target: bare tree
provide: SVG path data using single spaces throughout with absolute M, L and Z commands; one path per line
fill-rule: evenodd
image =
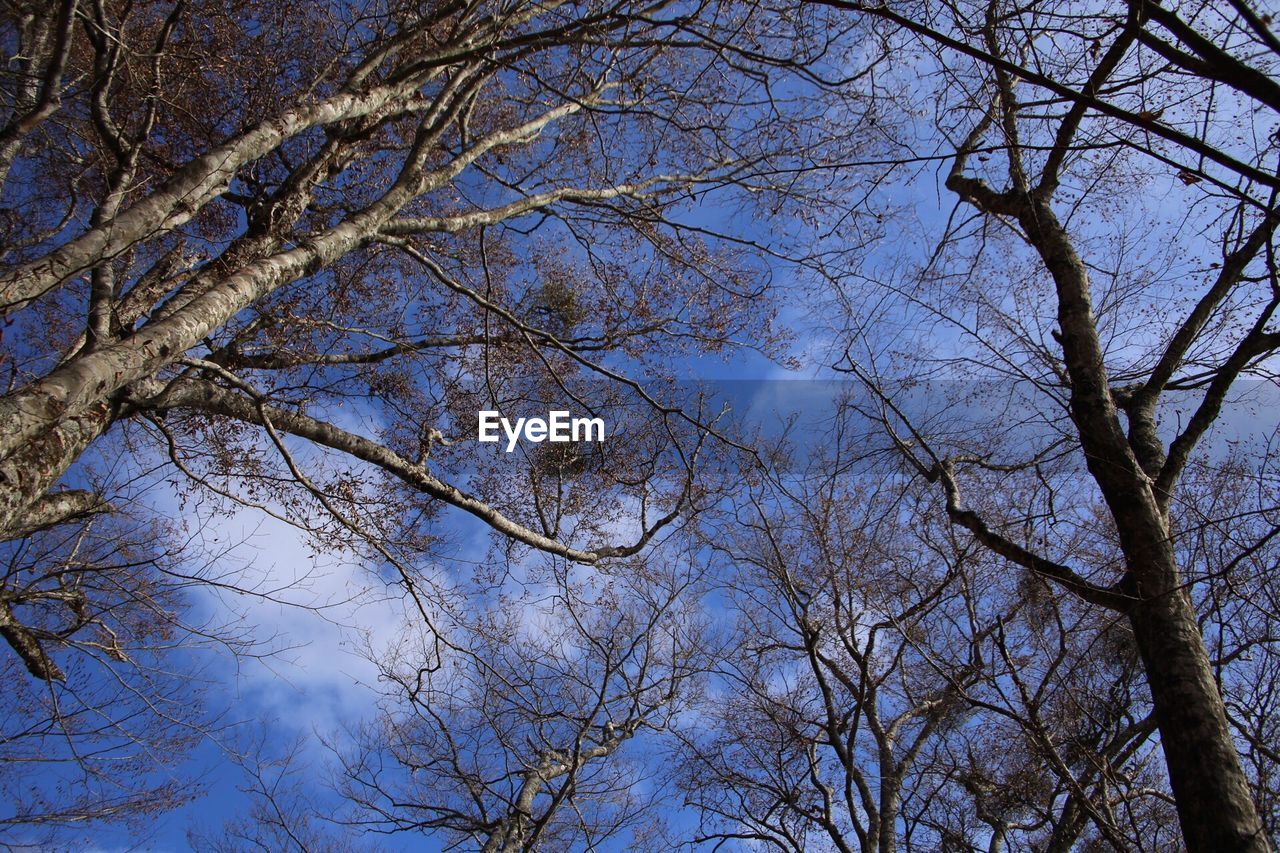
M 1246 445 L 1191 464 L 1177 510 L 1181 534 L 1177 541 L 1180 560 L 1189 567 L 1188 577 L 1217 683 L 1223 694 L 1227 718 L 1240 747 L 1244 768 L 1267 833 L 1273 840 L 1280 837 L 1280 802 L 1277 776 L 1280 772 L 1280 754 L 1268 745 L 1275 741 L 1280 686 L 1277 682 L 1277 618 L 1280 614 L 1280 594 L 1274 569 L 1277 559 L 1276 540 L 1280 530 L 1273 494 L 1267 484 L 1273 481 L 1271 454 L 1267 452 L 1270 438 L 1255 446 Z
M 742 123 L 721 120 L 753 84 L 697 73 L 715 60 L 716 47 L 667 40 L 692 11 L 665 6 L 358 4 L 291 14 L 273 6 L 228 18 L 217 4 L 104 4 L 9 8 L 17 62 L 6 146 L 14 158 L 5 187 L 10 229 L 3 287 L 11 388 L 0 404 L 0 524 L 10 540 L 101 508 L 100 495 L 55 487 L 91 444 L 125 434 L 142 443 L 148 434 L 195 480 L 251 504 L 301 506 L 294 521 L 369 542 L 396 528 L 407 536 L 441 505 L 459 507 L 513 541 L 585 563 L 635 553 L 687 506 L 696 430 L 597 359 L 610 352 L 654 367 L 682 349 L 716 349 L 740 337 L 768 348 L 768 319 L 747 309 L 762 279 L 740 252 L 665 225 L 666 209 L 705 183 L 729 181 L 757 157 Z M 515 415 L 565 399 L 594 414 L 613 405 L 650 406 L 653 422 L 625 447 L 616 441 L 555 475 L 588 479 L 598 509 L 503 504 L 497 483 L 469 473 L 484 456 L 469 442 L 480 407 Z M 642 527 L 629 542 L 613 543 L 586 521 L 636 506 Z M 532 477 L 546 479 L 546 466 L 529 452 L 496 457 Z M 281 74 L 300 40 L 313 46 Z M 556 519 L 579 519 L 574 538 Z M 612 385 L 631 399 L 609 398 L 600 388 Z
M 706 695 L 704 717 L 715 722 L 682 730 L 685 798 L 704 816 L 700 842 L 746 839 L 784 850 L 1069 849 L 1094 840 L 1121 849 L 1163 849 L 1169 842 L 1170 799 L 1160 763 L 1151 761 L 1155 725 L 1138 680 L 1137 656 L 1127 626 L 1050 590 L 1035 574 L 1005 569 L 990 553 L 940 521 L 933 492 L 876 463 L 847 416 L 835 430 L 835 449 L 817 453 L 797 472 L 782 472 L 738 502 L 739 510 L 713 542 L 728 561 L 725 572 L 738 622 L 732 630 L 735 646 Z M 1016 494 L 990 498 L 1016 503 Z
M 1246 2 L 933 2 L 488 2 L 385 0 L 300 8 L 249 0 L 232 15 L 211 0 L 12 2 L 0 11 L 8 63 L 0 75 L 0 299 L 7 392 L 0 400 L 0 633 L 28 676 L 19 719 L 53 719 L 70 746 L 98 734 L 50 705 L 76 693 L 102 708 L 76 681 L 91 663 L 163 718 L 136 683 L 182 619 L 184 567 L 158 557 L 149 514 L 111 500 L 117 481 L 85 471 L 90 450 L 174 472 L 174 487 L 275 513 L 308 532 L 315 546 L 355 549 L 403 589 L 419 620 L 386 664 L 387 711 L 343 765 L 349 793 L 375 830 L 430 830 L 491 850 L 567 845 L 625 831 L 644 839 L 648 812 L 627 745 L 674 720 L 704 662 L 685 555 L 660 571 L 654 552 L 738 486 L 746 508 L 738 530 L 706 544 L 746 570 L 730 578 L 744 623 L 726 672 L 746 688 L 712 744 L 688 738 L 708 782 L 697 802 L 708 815 L 756 821 L 753 838 L 799 849 L 812 840 L 887 851 L 898 843 L 1147 845 L 1171 797 L 1148 758 L 1156 731 L 1188 848 L 1265 851 L 1276 821 L 1274 515 L 1264 450 L 1218 470 L 1214 435 L 1243 377 L 1272 377 L 1280 293 L 1275 260 L 1280 46 L 1268 15 Z M 866 382 L 891 452 L 934 491 L 852 488 L 847 464 L 806 492 L 753 468 L 736 484 L 709 448 L 728 448 L 711 411 L 667 398 L 673 366 L 687 354 L 783 351 L 765 296 L 781 261 L 825 278 L 838 302 L 837 365 Z M 622 431 L 600 446 L 485 447 L 470 441 L 478 410 L 537 415 L 570 404 Z M 462 585 L 430 571 L 449 508 L 497 535 L 483 567 Z M 895 184 L 939 162 L 956 208 L 912 227 Z M 782 237 L 706 224 L 705 193 L 726 188 L 739 212 L 769 211 Z M 989 382 L 951 408 L 914 409 L 921 378 L 974 378 Z M 14 821 L 93 810 L 33 803 Z M 141 773 L 117 802 L 136 811 L 149 789 Z M 970 541 L 933 529 L 931 513 L 968 532 Z M 262 811 L 263 840 L 289 833 Z
M 202 827 L 193 828 L 187 835 L 193 849 L 224 852 L 250 850 L 291 851 L 305 853 L 343 853 L 364 848 L 346 836 L 340 825 L 321 814 L 320 806 L 313 800 L 314 790 L 305 785 L 308 775 L 315 772 L 304 754 L 307 741 L 301 737 L 279 748 L 270 748 L 259 733 L 256 744 L 237 756 L 236 762 L 243 770 L 246 781 L 242 789 L 248 796 L 250 805 L 245 814 L 229 819 L 215 831 Z
M 191 749 L 205 738 L 221 736 L 230 724 L 219 717 L 216 703 L 206 703 L 206 666 L 214 649 L 252 655 L 259 646 L 220 621 L 193 622 L 185 601 L 181 538 L 152 524 L 132 525 L 114 515 L 35 534 L 3 549 L 5 637 L 17 652 L 4 657 L 5 700 L 0 719 L 0 787 L 5 805 L 0 814 L 0 839 L 17 847 L 63 841 L 99 821 L 142 822 L 198 796 L 202 786 L 182 780 L 182 766 Z M 55 646 L 69 653 L 58 663 L 44 650 Z
M 957 565 L 907 543 L 893 516 L 912 514 L 904 496 L 851 489 L 830 476 L 786 489 L 780 501 L 758 493 L 742 510 L 718 547 L 737 570 L 732 581 L 737 649 L 724 667 L 725 686 L 710 693 L 706 714 L 716 725 L 689 729 L 683 758 L 686 795 L 710 823 L 699 840 L 755 839 L 782 850 L 897 850 L 901 805 L 922 750 L 957 719 L 958 702 L 978 667 L 936 672 L 925 649 L 930 618 L 956 600 Z
M 530 549 L 615 571 L 699 509 L 709 418 L 662 401 L 628 374 L 660 384 L 681 355 L 742 349 L 779 353 L 771 312 L 760 305 L 770 277 L 751 241 L 727 242 L 675 216 L 709 190 L 744 185 L 768 201 L 780 180 L 760 166 L 770 157 L 795 158 L 801 136 L 781 125 L 761 133 L 761 119 L 780 115 L 767 73 L 741 74 L 746 62 L 802 74 L 830 45 L 820 21 L 769 19 L 747 4 L 363 2 L 297 7 L 251 0 L 232 9 L 209 0 L 11 2 L 0 11 L 8 62 L 0 74 L 0 295 L 7 388 L 0 407 L 0 541 L 34 558 L 3 578 L 0 632 L 27 673 L 58 691 L 79 672 L 78 655 L 114 659 L 111 561 L 63 571 L 29 543 L 110 515 L 112 525 L 147 529 L 149 509 L 110 500 L 116 480 L 85 475 L 86 457 L 123 458 L 165 471 L 180 500 L 222 499 L 281 517 L 310 533 L 314 547 L 356 549 L 376 572 L 389 571 L 428 626 L 440 593 L 424 564 L 446 535 L 436 515 L 453 506 L 499 535 L 491 557 L 499 573 L 526 560 Z M 571 733 L 549 731 L 534 753 L 520 752 L 532 800 L 582 803 L 583 771 L 663 713 L 662 691 Z M 471 442 L 479 409 L 516 417 L 570 405 L 624 435 L 594 447 L 523 446 L 511 453 Z M 168 567 L 171 624 L 183 624 L 183 584 L 210 580 L 177 561 Z M 564 817 L 531 825 L 517 808 L 506 823 L 513 839 L 539 837 Z M 611 627 L 579 614 L 606 645 L 645 625 Z M 147 614 L 147 596 L 134 593 L 129 619 Z M 834 135 L 822 127 L 802 136 L 811 147 Z
M 462 601 L 451 606 L 443 600 L 433 634 L 413 627 L 382 662 L 386 691 L 380 718 L 358 733 L 356 747 L 343 753 L 342 788 L 356 806 L 351 823 L 379 832 L 423 832 L 486 851 L 589 848 L 607 838 L 643 846 L 662 823 L 653 806 L 666 803 L 664 771 L 646 759 L 648 742 L 685 709 L 712 649 L 706 647 L 698 601 L 701 575 L 685 558 L 675 557 L 669 564 L 632 562 L 605 573 L 570 568 L 559 562 L 524 577 L 524 592 L 499 593 L 480 610 L 464 598 L 465 583 L 451 595 Z
M 1180 559 L 1175 507 L 1183 477 L 1230 403 L 1232 387 L 1244 376 L 1267 376 L 1278 339 L 1272 315 L 1280 302 L 1274 257 L 1277 140 L 1273 132 L 1279 47 L 1265 14 L 1247 3 L 1124 3 L 1112 9 L 1073 3 L 917 3 L 889 6 L 832 1 L 903 46 L 900 56 L 929 70 L 928 93 L 938 104 L 937 158 L 950 160 L 943 182 L 959 204 L 930 258 L 877 277 L 918 328 L 944 333 L 961 374 L 989 378 L 1009 417 L 1028 399 L 1044 426 L 1038 439 L 1019 444 L 969 437 L 921 420 L 887 395 L 882 411 L 903 454 L 944 492 L 948 517 L 994 552 L 1094 605 L 1125 615 L 1141 655 L 1186 843 L 1193 850 L 1269 850 L 1187 585 L 1198 569 Z M 982 469 L 1033 482 L 1063 455 L 1073 456 L 1077 476 L 1086 471 L 1106 513 L 1099 523 L 1057 491 L 1062 483 L 1044 476 L 1035 511 L 991 514 L 974 496 Z M 1083 562 L 1070 558 L 1059 537 L 1082 522 L 1113 526 L 1116 545 Z M 878 386 L 890 359 L 869 336 L 851 341 L 844 366 Z M 905 370 L 950 376 L 931 354 L 904 352 Z M 1144 194 L 1173 215 L 1153 224 Z M 866 306 L 850 276 L 844 283 L 854 311 Z

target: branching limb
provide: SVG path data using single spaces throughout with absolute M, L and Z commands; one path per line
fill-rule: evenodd
M 275 429 L 301 437 L 375 465 L 415 489 L 478 517 L 496 531 L 526 545 L 578 562 L 593 563 L 606 558 L 629 556 L 639 552 L 660 531 L 675 521 L 683 509 L 683 499 L 667 514 L 646 528 L 634 543 L 622 546 L 610 546 L 587 550 L 572 547 L 531 530 L 510 519 L 486 503 L 435 477 L 421 466 L 378 443 L 307 415 L 256 402 L 205 380 L 184 378 L 173 381 L 157 398 L 137 402 L 150 411 L 161 411 L 176 408 L 189 408 L 261 425 L 268 420 Z
M 21 520 L 3 533 L 4 541 L 24 538 L 38 531 L 100 513 L 113 512 L 115 508 L 96 493 L 80 490 L 70 490 L 50 493 L 39 499 L 27 509 Z

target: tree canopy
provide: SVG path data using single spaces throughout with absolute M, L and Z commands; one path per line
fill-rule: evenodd
M 583 2 L 12 0 L 1 7 L 0 134 L 0 425 L 0 657 L 10 685 L 0 717 L 0 843 L 50 847 L 157 830 L 201 849 L 376 849 L 406 840 L 489 851 L 638 848 L 1269 851 L 1280 837 L 1280 590 L 1276 468 L 1280 43 L 1267 7 L 1244 0 L 1030 0 Z M 263 704 L 234 698 L 235 669 L 264 667 L 287 682 L 296 640 L 258 605 L 326 626 L 365 663 L 342 700 L 359 710 L 283 732 Z M 604 441 L 477 441 L 483 411 L 514 419 L 561 412 L 600 420 Z M 198 766 L 237 771 L 242 789 L 205 795 L 236 815 L 172 828 L 202 794 Z M 247 517 L 284 531 L 261 560 L 233 522 Z M 317 559 L 355 567 L 322 595 Z

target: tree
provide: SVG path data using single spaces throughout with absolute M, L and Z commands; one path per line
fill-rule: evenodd
M 752 306 L 768 279 L 743 249 L 673 226 L 668 215 L 704 188 L 746 180 L 773 140 L 753 134 L 757 82 L 715 72 L 723 46 L 678 35 L 700 8 L 669 4 L 373 2 L 291 7 L 272 3 L 66 1 L 5 3 L 0 19 L 6 56 L 0 137 L 3 339 L 7 392 L 0 402 L 0 541 L 29 558 L 0 584 L 0 632 L 23 669 L 58 696 L 83 672 L 77 654 L 111 663 L 118 622 L 154 616 L 146 596 L 118 587 L 112 564 L 77 563 L 69 573 L 32 542 L 45 535 L 68 536 L 107 514 L 120 529 L 148 530 L 152 510 L 110 498 L 137 470 L 168 470 L 168 490 L 223 499 L 279 515 L 311 533 L 316 547 L 352 547 L 423 606 L 434 597 L 425 564 L 444 533 L 434 518 L 447 505 L 468 513 L 499 536 L 494 560 L 518 562 L 531 547 L 583 564 L 628 558 L 691 513 L 704 428 L 621 375 L 624 366 L 660 377 L 679 354 L 775 345 L 769 314 Z M 512 454 L 470 442 L 478 409 L 542 415 L 567 403 L 626 431 L 627 439 L 576 451 L 528 444 Z M 190 567 L 174 564 L 164 612 L 181 625 Z M 720 5 L 721 27 L 736 39 L 756 27 L 745 10 Z M 86 472 L 87 457 L 132 460 Z
M 734 613 L 733 648 L 705 695 L 701 725 L 681 729 L 684 796 L 702 814 L 701 841 L 749 839 L 780 850 L 1015 849 L 1069 850 L 1096 842 L 1120 849 L 1162 849 L 1170 843 L 1171 810 L 1161 766 L 1153 758 L 1154 719 L 1138 678 L 1136 652 L 1126 626 L 1053 591 L 1031 572 L 1010 572 L 991 554 L 939 518 L 934 491 L 868 458 L 855 411 L 838 416 L 831 446 L 738 499 L 738 512 L 713 541 L 726 560 Z M 1016 505 L 1016 494 L 998 498 Z
M 548 560 L 524 565 L 520 591 L 484 597 L 466 580 L 436 603 L 430 632 L 412 625 L 400 641 L 380 656 L 385 690 L 380 717 L 356 734 L 355 746 L 343 751 L 340 787 L 354 805 L 349 823 L 378 832 L 417 832 L 441 835 L 448 843 L 488 851 L 575 849 L 628 838 L 633 847 L 653 841 L 662 821 L 654 806 L 667 804 L 664 773 L 645 758 L 644 738 L 662 732 L 687 708 L 699 675 L 712 657 L 699 608 L 702 573 L 674 549 L 661 549 L 670 560 L 633 561 L 603 573 Z
M 228 819 L 215 833 L 202 827 L 189 831 L 188 840 L 193 849 L 233 853 L 249 849 L 260 850 L 298 851 L 302 853 L 342 853 L 365 849 L 345 838 L 332 821 L 327 826 L 303 781 L 311 769 L 303 756 L 306 741 L 300 738 L 273 750 L 258 735 L 258 743 L 238 756 L 236 762 L 244 772 L 246 784 L 243 790 L 249 795 L 250 805 L 247 813 Z
M 158 450 L 202 487 L 256 507 L 276 506 L 323 541 L 359 543 L 381 562 L 430 542 L 427 520 L 444 504 L 463 509 L 512 541 L 586 563 L 635 553 L 688 506 L 697 422 L 656 401 L 598 360 L 607 353 L 653 370 L 685 348 L 716 349 L 739 337 L 770 347 L 769 317 L 747 307 L 761 287 L 745 255 L 666 224 L 666 210 L 701 184 L 736 180 L 765 152 L 730 115 L 754 83 L 688 73 L 715 59 L 716 45 L 668 39 L 696 9 L 638 6 L 368 4 L 288 14 L 273 4 L 244 3 L 228 16 L 221 4 L 69 4 L 10 7 L 8 23 L 16 63 L 5 142 L 8 268 L 1 273 L 12 389 L 0 402 L 0 526 L 10 540 L 105 509 L 101 494 L 59 486 L 89 446 L 126 437 L 146 454 Z M 566 465 L 533 450 L 487 458 L 461 446 L 480 408 L 519 414 L 564 400 L 636 423 L 635 404 L 651 409 L 625 448 L 618 442 Z M 643 526 L 632 542 L 610 543 L 600 527 L 623 506 L 637 507 Z M 523 478 L 551 503 L 530 507 L 507 486 Z M 301 38 L 318 49 L 279 67 Z M 364 417 L 383 423 L 373 436 L 355 425 Z
M 5 805 L 0 814 L 0 837 L 13 846 L 43 845 L 97 821 L 144 821 L 162 811 L 190 801 L 201 792 L 199 783 L 180 781 L 179 768 L 190 750 L 205 737 L 218 737 L 228 726 L 206 702 L 200 652 L 216 645 L 244 654 L 255 653 L 255 643 L 218 621 L 194 622 L 181 604 L 185 585 L 181 561 L 189 556 L 174 533 L 151 524 L 134 525 L 114 516 L 98 517 L 79 525 L 64 525 L 3 547 L 3 632 L 16 654 L 6 654 L 0 667 L 6 685 L 4 709 L 0 714 L 0 785 Z M 181 670 L 172 665 L 174 648 L 189 650 Z M 71 652 L 59 663 L 45 650 L 55 647 Z
M 968 375 L 981 364 L 1009 415 L 1038 418 L 1043 428 L 1023 443 L 949 436 L 894 401 L 878 372 L 889 360 L 865 340 L 850 339 L 844 366 L 886 392 L 880 414 L 917 473 L 941 487 L 950 519 L 1000 556 L 1129 621 L 1143 662 L 1186 843 L 1191 850 L 1268 850 L 1187 585 L 1198 569 L 1179 560 L 1178 491 L 1192 461 L 1209 453 L 1209 439 L 1241 377 L 1266 376 L 1278 342 L 1273 316 L 1280 301 L 1274 258 L 1277 63 L 1280 50 L 1265 15 L 1246 3 L 1129 3 L 1115 9 L 1075 3 L 870 5 L 832 1 L 905 46 L 902 55 L 929 68 L 939 111 L 938 157 L 948 159 L 945 186 L 960 203 L 931 257 L 914 265 L 913 276 L 885 274 L 879 280 L 922 327 L 961 343 L 951 363 Z M 1094 523 L 1057 493 L 1063 483 L 1045 475 L 1067 454 L 1079 463 L 1069 477 L 1088 472 L 1116 544 L 1079 563 L 1062 556 L 1059 527 Z M 1042 511 L 984 513 L 974 501 L 973 473 L 985 469 L 1043 484 L 1033 499 Z M 928 353 L 906 353 L 908 361 L 938 377 L 948 375 Z M 852 307 L 864 307 L 851 277 L 843 283 Z M 1141 196 L 1160 198 L 1160 210 L 1142 209 Z
M 787 757 L 780 780 L 820 799 L 831 773 L 850 792 L 843 803 L 770 801 L 766 830 L 891 847 L 899 835 L 950 844 L 1132 842 L 1165 808 L 1163 780 L 1142 758 L 1156 726 L 1186 843 L 1193 850 L 1266 850 L 1276 804 L 1273 540 L 1278 529 L 1264 450 L 1226 462 L 1216 434 L 1244 377 L 1273 378 L 1280 286 L 1275 260 L 1280 45 L 1267 15 L 1245 2 L 914 1 L 484 3 L 384 0 L 290 9 L 268 1 L 13 1 L 0 14 L 4 116 L 0 134 L 0 290 L 8 387 L 0 403 L 0 539 L 10 563 L 0 586 L 0 634 L 36 687 L 62 698 L 90 663 L 128 664 L 182 620 L 184 568 L 167 561 L 146 508 L 113 499 L 140 468 L 166 470 L 173 488 L 275 513 L 306 531 L 316 547 L 354 549 L 416 606 L 422 646 L 386 662 L 398 703 L 347 766 L 352 793 L 382 830 L 421 825 L 497 848 L 592 837 L 639 820 L 617 760 L 635 733 L 669 721 L 695 674 L 690 636 L 664 623 L 683 593 L 650 562 L 660 541 L 684 536 L 736 486 L 759 503 L 742 521 L 754 538 L 707 540 L 748 571 L 726 582 L 753 595 L 729 670 L 749 687 L 721 751 L 709 750 L 707 799 L 772 790 L 779 768 L 755 766 L 733 789 L 722 756 L 756 739 Z M 853 537 L 879 492 L 790 493 L 764 454 L 726 437 L 711 408 L 673 404 L 669 380 L 684 356 L 754 350 L 781 357 L 769 286 L 784 262 L 832 286 L 836 369 L 855 373 L 875 395 L 862 409 L 933 501 L 912 493 L 911 514 L 937 512 L 987 550 L 888 524 L 891 559 Z M 521 445 L 514 453 L 468 441 L 478 410 L 539 415 L 570 403 L 624 436 L 598 446 Z M 519 586 L 534 551 L 555 565 L 556 636 L 584 647 L 572 660 L 537 642 L 507 648 L 513 618 L 480 605 Z M 452 507 L 495 535 L 460 609 L 430 564 L 448 534 L 436 515 Z M 901 184 L 938 162 L 956 206 L 944 223 Z M 841 740 L 851 719 L 865 721 L 876 747 L 877 796 L 863 795 L 870 764 Z M 440 792 L 379 776 L 383 759 L 444 770 Z M 776 236 L 707 224 L 731 204 L 767 215 Z M 952 615 L 965 641 L 943 666 L 933 644 Z M 613 580 L 632 600 L 583 592 L 576 571 Z M 944 408 L 924 379 L 975 378 Z M 720 470 L 722 449 L 747 450 L 749 472 L 737 482 Z M 769 678 L 799 665 L 807 680 L 780 695 Z M 986 736 L 953 724 L 952 707 L 983 718 Z M 898 597 L 859 587 L 855 568 L 879 577 Z M 791 638 L 762 658 L 759 632 Z M 899 652 L 883 669 L 866 642 Z M 497 751 L 501 767 L 474 758 L 477 744 Z M 1132 683 L 1135 649 L 1151 699 Z M 143 779 L 120 802 L 139 807 Z M 92 469 L 90 456 L 131 463 Z

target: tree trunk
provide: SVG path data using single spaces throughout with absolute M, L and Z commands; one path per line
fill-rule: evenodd
M 1215 682 L 1193 609 L 1178 572 L 1168 523 L 1149 477 L 1134 453 L 1116 410 L 1091 301 L 1087 268 L 1046 200 L 1018 203 L 1016 211 L 1027 234 L 1053 278 L 1057 292 L 1060 340 L 1071 393 L 1071 411 L 1088 467 L 1114 519 L 1127 570 L 1124 585 L 1137 601 L 1126 608 L 1144 664 L 1185 842 L 1192 853 L 1270 850 L 1226 721 L 1225 708 Z
M 900 806 L 900 779 L 895 776 L 889 776 L 881 779 L 880 794 L 880 811 L 878 825 L 877 853 L 897 853 L 897 816 Z
M 1229 730 L 1222 699 L 1216 684 L 1191 603 L 1182 589 L 1170 584 L 1168 592 L 1148 598 L 1132 608 L 1129 614 L 1152 695 L 1163 748 L 1185 841 L 1191 853 L 1226 853 L 1270 850 Z

